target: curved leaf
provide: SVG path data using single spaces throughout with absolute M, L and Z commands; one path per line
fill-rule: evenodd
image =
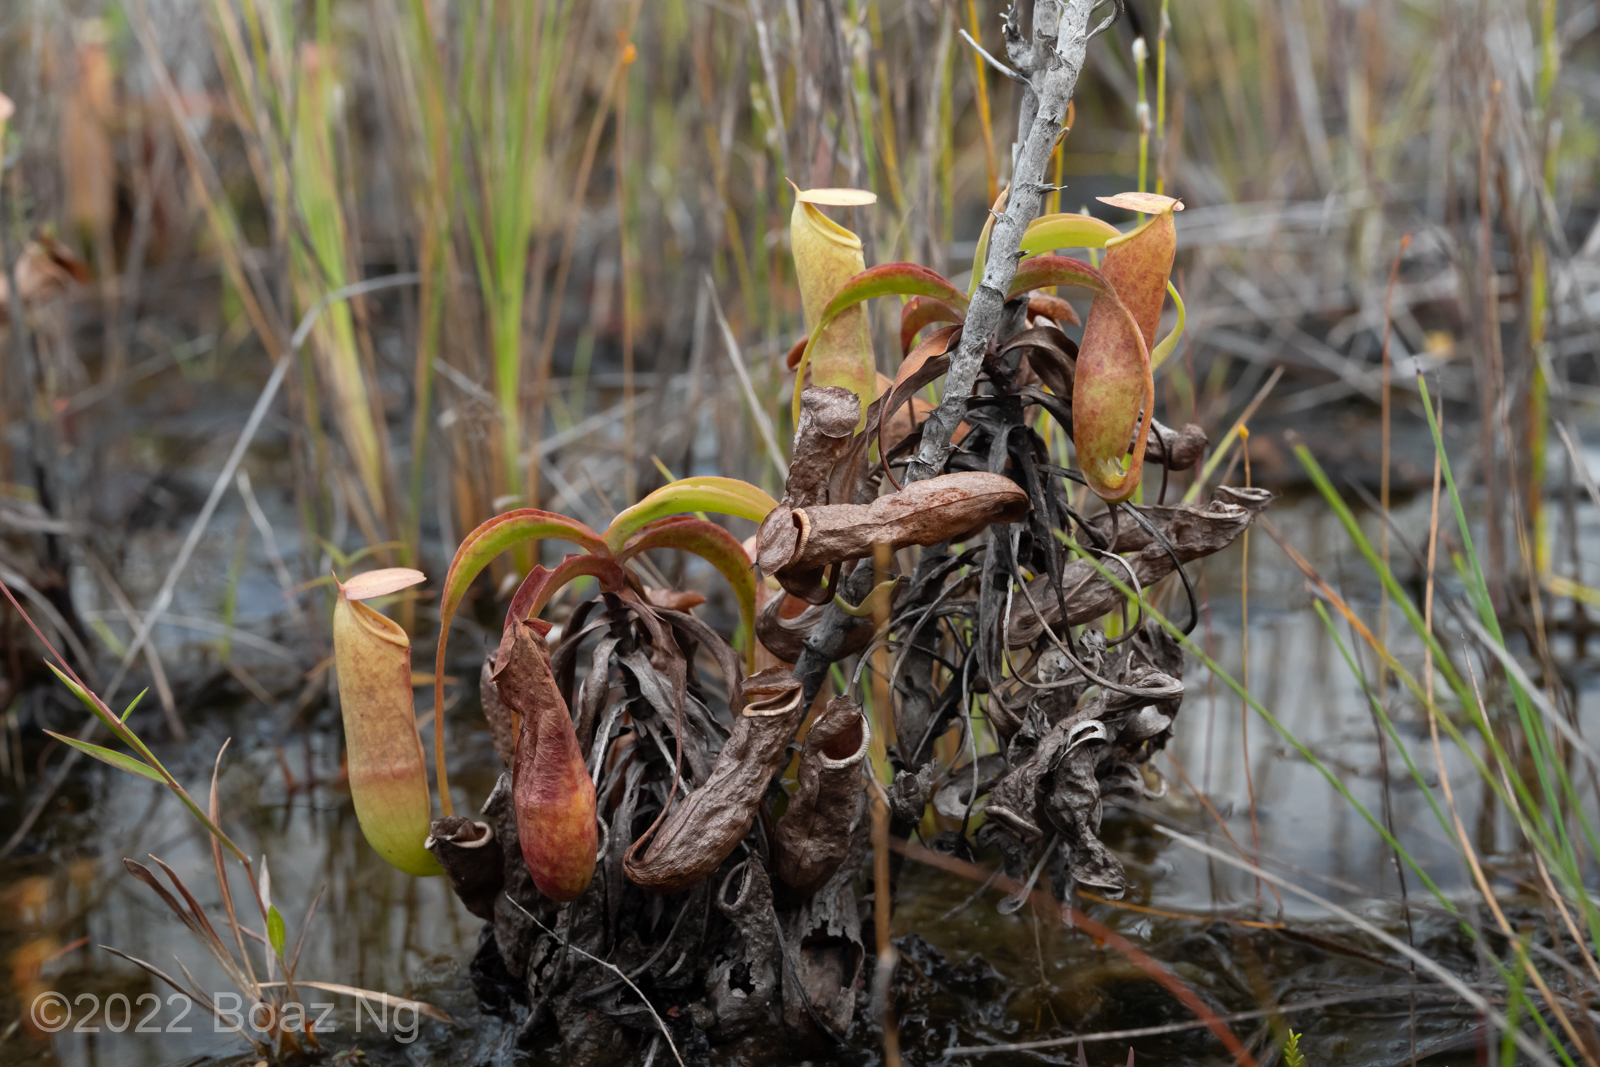
M 1008 301 L 1028 292 L 1049 286 L 1066 285 L 1087 289 L 1097 294 L 1113 290 L 1112 284 L 1102 273 L 1086 262 L 1075 258 L 1050 255 L 1042 255 L 1023 260 L 1019 265 L 1006 297 Z
M 1052 320 L 1058 327 L 1068 325 L 1081 326 L 1082 322 L 1074 308 L 1064 299 L 1055 295 L 1035 292 L 1030 296 L 1028 306 L 1028 315 L 1035 319 L 1042 317 Z
M 886 426 L 892 423 L 894 416 L 902 404 L 913 398 L 916 391 L 948 371 L 949 360 L 946 355 L 956 339 L 960 326 L 949 326 L 930 335 L 903 361 L 890 387 L 886 390 L 879 409 L 876 437 L 880 457 L 886 457 L 888 453 L 885 440 Z M 898 492 L 901 487 L 885 460 L 885 473 Z M 906 433 L 916 429 L 915 411 L 908 420 Z
M 435 683 L 435 708 L 443 707 L 443 683 L 448 635 L 454 613 L 469 586 L 495 556 L 515 546 L 539 539 L 555 539 L 569 541 L 593 553 L 610 554 L 601 537 L 585 524 L 561 515 L 536 509 L 517 509 L 490 518 L 473 530 L 463 541 L 455 553 L 446 577 L 439 605 L 439 634 L 436 656 Z
M 922 296 L 915 296 L 902 307 L 901 326 L 901 341 L 903 354 L 909 352 L 917 334 L 925 327 L 938 323 L 963 323 L 964 314 L 937 298 Z
M 595 577 L 608 592 L 619 592 L 627 583 L 627 576 L 617 559 L 592 553 L 567 555 L 553 570 L 537 565 L 521 583 L 508 609 L 507 620 L 527 620 L 538 616 L 554 594 L 571 581 L 585 575 Z
M 969 297 L 975 293 L 986 267 L 988 245 L 997 214 L 1003 210 L 1007 201 L 1009 190 L 1009 184 L 1001 189 L 991 208 L 976 244 L 968 291 Z
M 742 544 L 722 527 L 709 521 L 680 515 L 657 521 L 642 529 L 618 555 L 619 560 L 626 561 L 641 552 L 653 549 L 673 549 L 692 553 L 707 561 L 722 574 L 734 590 L 749 641 L 747 649 L 747 669 L 754 671 L 756 580 L 750 559 Z
M 694 511 L 733 515 L 760 522 L 778 503 L 757 486 L 737 479 L 713 476 L 683 478 L 658 489 L 616 516 L 603 534 L 604 543 L 611 553 L 619 552 L 633 534 L 654 520 L 675 514 Z
M 833 602 L 846 614 L 853 618 L 872 618 L 881 610 L 888 612 L 893 598 L 893 591 L 901 578 L 899 576 L 882 581 L 872 589 L 859 605 L 852 606 L 841 596 L 837 594 L 833 597 Z
M 1178 290 L 1168 281 L 1166 289 L 1173 300 L 1177 310 L 1178 318 L 1174 330 L 1151 350 L 1150 359 L 1152 372 L 1161 366 L 1175 348 L 1184 331 L 1186 323 L 1186 308 Z
M 1037 217 L 1028 227 L 1020 247 L 1022 251 L 1030 253 L 1046 252 L 1062 248 L 1104 248 L 1109 241 L 1121 236 L 1121 231 L 1111 224 L 1085 214 L 1061 213 Z
M 965 314 L 970 300 L 942 276 L 929 269 L 913 263 L 897 262 L 871 268 L 850 279 L 832 298 L 812 332 L 796 369 L 796 385 L 793 402 L 793 423 L 798 426 L 800 418 L 801 387 L 811 355 L 822 332 L 831 321 L 848 310 L 874 297 L 891 295 L 932 297 Z M 870 403 L 872 398 L 863 398 L 863 409 Z

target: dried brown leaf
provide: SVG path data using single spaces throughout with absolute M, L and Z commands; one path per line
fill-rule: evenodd
M 1058 326 L 1069 325 L 1081 326 L 1080 317 L 1070 303 L 1063 298 L 1051 294 L 1033 293 L 1029 295 L 1028 315 L 1035 319 L 1042 317 L 1050 320 Z

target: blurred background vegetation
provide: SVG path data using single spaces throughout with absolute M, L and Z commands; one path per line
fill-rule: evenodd
M 131 456 L 173 464 L 161 401 L 263 382 L 304 314 L 328 293 L 364 279 L 397 283 L 328 309 L 287 377 L 285 424 L 267 429 L 291 462 L 303 576 L 320 573 L 319 539 L 400 559 L 442 558 L 460 532 L 513 501 L 603 517 L 675 472 L 702 467 L 773 479 L 737 400 L 713 290 L 769 416 L 782 422 L 782 354 L 801 329 L 786 242 L 790 186 L 849 185 L 877 191 L 878 205 L 851 212 L 871 262 L 907 258 L 959 275 L 1009 166 L 1016 86 L 980 62 L 957 31 L 999 48 L 999 8 L 972 0 L 633 3 L 215 0 L 76 5 L 41 1 L 9 5 L 0 25 L 0 87 L 17 105 L 5 136 L 4 239 L 34 336 L 9 338 L 4 366 L 6 505 L 89 525 L 109 555 L 136 487 L 112 488 Z M 1379 400 L 1385 280 L 1407 234 L 1388 347 L 1403 391 L 1415 366 L 1439 374 L 1450 399 L 1482 398 L 1489 490 L 1539 477 L 1531 443 L 1550 400 L 1581 403 L 1594 373 L 1587 306 L 1600 239 L 1595 223 L 1592 50 L 1596 16 L 1590 4 L 1137 2 L 1095 46 L 1057 162 L 1064 211 L 1138 182 L 1144 143 L 1150 182 L 1186 200 L 1179 277 L 1194 315 L 1185 351 L 1161 384 L 1169 422 L 1196 413 L 1218 423 L 1275 363 L 1290 369 L 1264 414 L 1345 410 L 1350 399 Z M 881 368 L 893 369 L 893 308 L 876 309 Z M 61 557 L 30 563 L 40 588 L 65 581 Z M 1502 571 L 1517 534 L 1494 527 L 1490 547 Z M 1132 45 L 1149 40 L 1147 71 L 1135 70 Z

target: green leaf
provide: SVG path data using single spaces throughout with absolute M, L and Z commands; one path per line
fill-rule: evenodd
M 810 356 L 822 332 L 833 319 L 847 310 L 871 298 L 890 295 L 932 297 L 965 314 L 970 300 L 941 275 L 917 264 L 898 262 L 871 268 L 852 278 L 833 297 L 812 332 L 796 369 L 796 382 L 803 382 Z M 794 424 L 799 425 L 802 388 L 796 387 L 792 406 Z M 864 400 L 863 407 L 871 401 Z
M 1284 1046 L 1284 1056 L 1286 1067 L 1306 1067 L 1306 1059 L 1299 1047 L 1300 1035 L 1290 1029 L 1288 1038 Z
M 685 516 L 665 519 L 649 525 L 618 554 L 624 561 L 643 551 L 660 548 L 681 550 L 697 555 L 715 567 L 731 585 L 738 600 L 745 633 L 752 638 L 747 649 L 747 659 L 750 669 L 754 669 L 754 632 L 756 581 L 751 562 L 741 543 L 728 531 L 714 523 Z
M 1175 329 L 1153 347 L 1150 356 L 1150 360 L 1152 372 L 1160 367 L 1175 349 L 1177 343 L 1184 331 L 1186 323 L 1186 310 L 1183 300 L 1175 287 L 1168 281 L 1166 290 L 1173 300 L 1177 310 L 1178 318 Z
M 267 932 L 269 941 L 277 957 L 281 960 L 283 956 L 286 939 L 286 930 L 284 920 L 275 905 L 269 905 L 267 916 Z
M 874 587 L 859 605 L 852 606 L 841 596 L 836 594 L 832 602 L 848 615 L 854 618 L 872 618 L 881 608 L 887 611 L 892 597 L 894 588 L 899 580 L 898 577 L 885 580 Z
M 1037 217 L 1028 227 L 1020 247 L 1022 251 L 1032 254 L 1067 248 L 1099 249 L 1105 247 L 1108 241 L 1121 236 L 1121 231 L 1111 224 L 1088 215 L 1073 213 L 1062 213 Z
M 135 696 L 127 707 L 121 717 L 121 721 L 125 724 L 129 717 L 148 692 L 148 687 Z
M 117 768 L 150 780 L 166 784 L 164 779 L 157 771 L 141 761 L 127 755 L 69 736 L 46 730 L 48 735 L 90 756 Z
M 46 665 L 86 708 L 105 724 L 114 729 L 118 724 L 100 701 L 53 664 L 47 662 Z
M 778 503 L 757 486 L 737 479 L 713 476 L 683 478 L 654 491 L 638 503 L 617 515 L 603 534 L 604 545 L 611 553 L 618 553 L 634 534 L 653 521 L 671 515 L 689 512 L 702 512 L 732 515 L 760 522 Z
M 997 214 L 1004 209 L 1009 193 L 1009 184 L 1000 191 L 991 208 L 976 244 L 968 291 L 969 298 L 975 293 L 986 267 L 988 246 Z
M 470 584 L 497 555 L 514 547 L 534 540 L 555 539 L 571 542 L 590 552 L 607 553 L 601 537 L 584 524 L 564 516 L 535 509 L 518 509 L 494 517 L 481 524 L 466 537 L 456 552 L 447 574 L 440 604 L 441 632 L 447 631 L 450 620 Z

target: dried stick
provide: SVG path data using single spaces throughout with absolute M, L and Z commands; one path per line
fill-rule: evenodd
M 1045 168 L 1051 157 L 1092 35 L 1088 25 L 1096 0 L 1039 0 L 1034 12 L 1032 44 L 1024 40 L 1021 29 L 1009 15 L 1004 29 L 1008 56 L 1029 80 L 1021 105 L 1018 129 L 1026 137 L 1016 154 L 1012 195 L 991 236 L 986 271 L 970 308 L 961 345 L 953 358 L 940 405 L 924 424 L 921 448 L 908 469 L 907 481 L 923 480 L 941 472 L 950 450 L 950 437 L 961 421 L 990 338 L 1002 324 L 1004 296 L 1014 278 L 1018 251 L 1024 232 L 1038 212 Z M 793 672 L 804 687 L 804 700 L 809 703 L 820 689 L 828 668 L 842 650 L 845 632 L 854 621 L 835 603 L 829 605 L 808 639 Z M 840 592 L 848 603 L 858 603 L 872 588 L 872 567 L 859 567 L 842 581 Z M 1108 18 L 1094 33 L 1110 24 Z
M 941 402 L 925 423 L 920 449 L 908 469 L 909 482 L 933 477 L 941 472 L 950 450 L 950 438 L 961 421 L 990 340 L 1001 322 L 1005 298 L 1016 272 L 1018 253 L 1025 231 L 1039 212 L 1041 194 L 1050 188 L 1043 179 L 1063 125 L 1092 33 L 1088 25 L 1095 0 L 1040 0 L 1035 8 L 1031 50 L 1025 43 L 1019 25 L 1008 15 L 1004 30 L 1008 54 L 1026 80 L 1018 126 L 1021 143 L 1015 150 L 1012 182 L 1005 212 L 995 222 L 982 278 L 970 306 L 960 346 L 951 361 Z

